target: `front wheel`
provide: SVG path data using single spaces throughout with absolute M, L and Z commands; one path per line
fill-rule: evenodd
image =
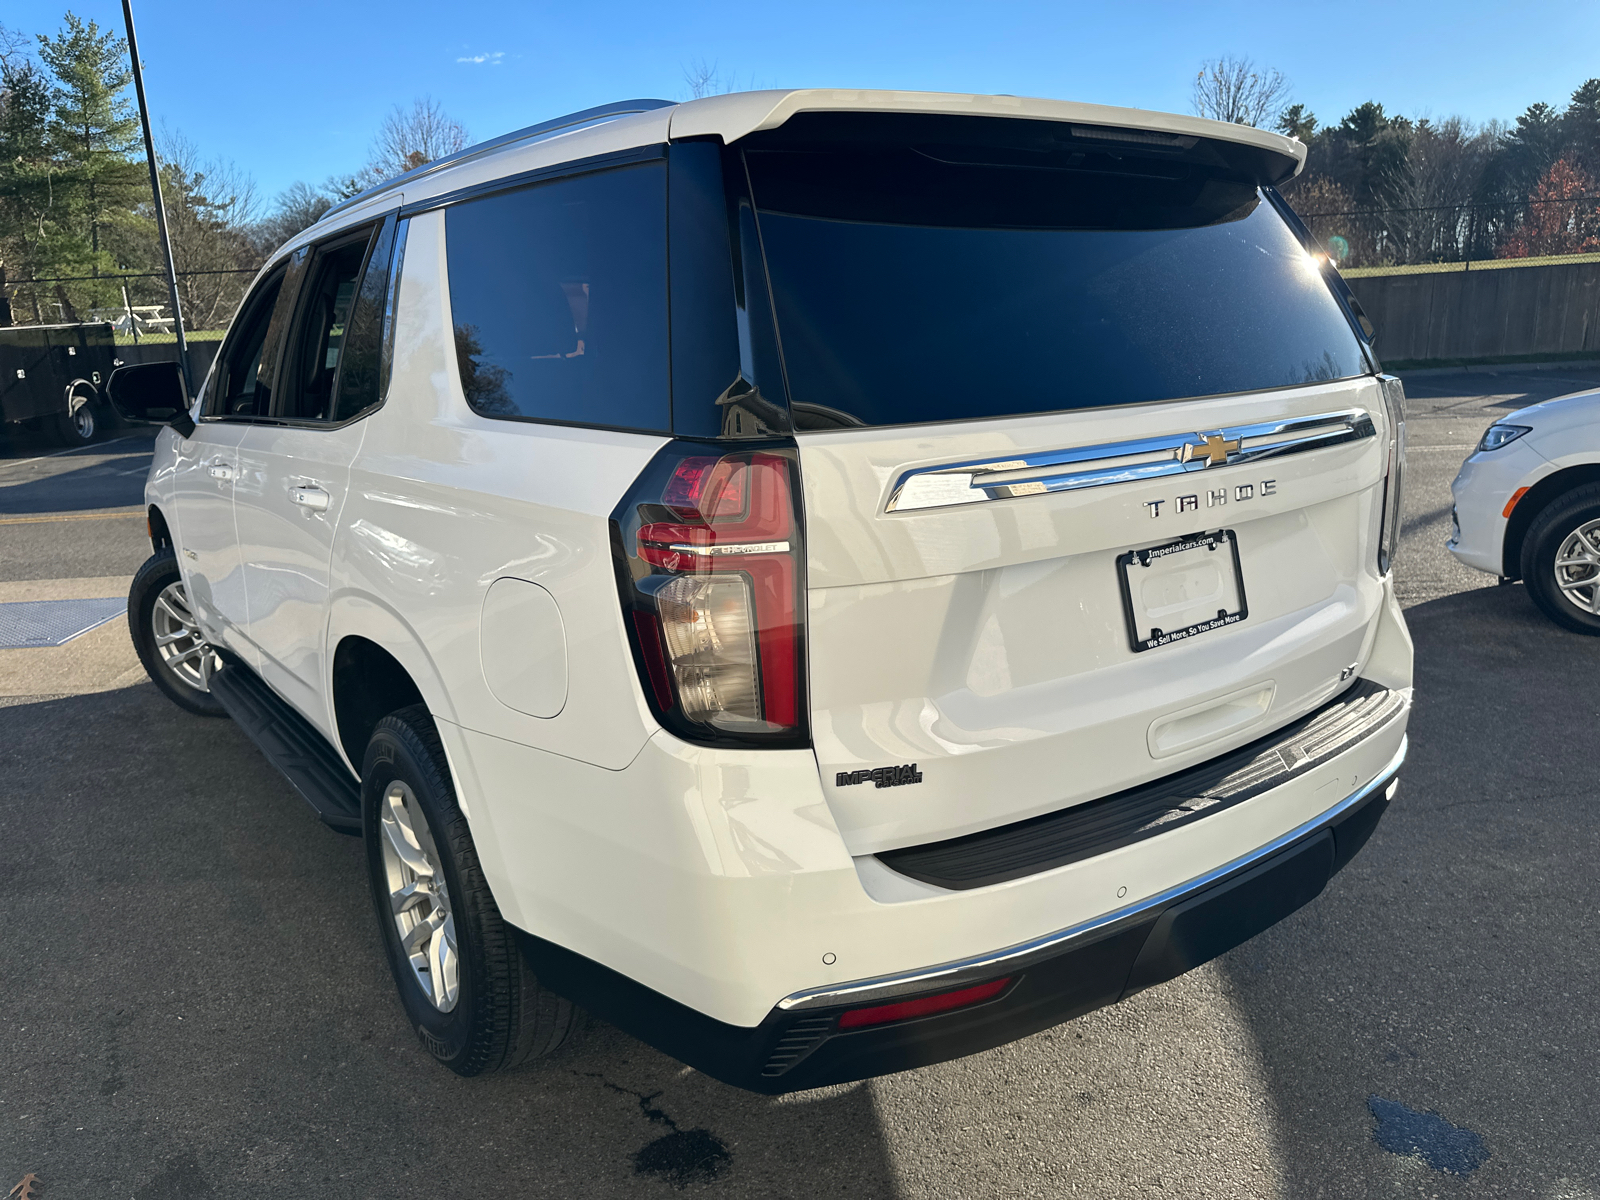
M 170 547 L 155 554 L 142 565 L 130 586 L 128 614 L 131 637 L 138 655 L 150 678 L 169 699 L 193 714 L 205 716 L 226 716 L 226 710 L 210 691 L 210 677 L 221 664 L 193 616 L 174 551 Z
M 1600 485 L 1592 484 L 1575 489 L 1553 500 L 1534 520 L 1524 540 L 1521 565 L 1524 582 L 1532 599 L 1554 622 L 1576 632 L 1600 636 Z
M 471 1076 L 504 1068 L 553 1051 L 571 1035 L 581 1014 L 571 1003 L 543 987 L 529 969 L 494 900 L 477 859 L 467 822 L 456 801 L 442 745 L 426 708 L 413 705 L 380 720 L 367 747 L 362 774 L 363 823 L 371 889 L 384 946 L 406 1016 L 428 1052 L 457 1074 Z

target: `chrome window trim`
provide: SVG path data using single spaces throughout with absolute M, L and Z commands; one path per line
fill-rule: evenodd
M 1007 459 L 978 460 L 903 471 L 892 488 L 884 512 L 916 511 L 1145 480 L 1317 450 L 1377 436 L 1371 414 L 1363 409 L 1351 409 L 1215 430 L 1040 452 Z
M 796 992 L 777 1002 L 779 1011 L 799 1011 L 843 1005 L 870 1005 L 936 989 L 952 989 L 1009 971 L 1020 971 L 1037 962 L 1070 951 L 1074 942 L 1087 942 L 1110 933 L 1114 927 L 1135 922 L 1150 912 L 1247 868 L 1328 825 L 1379 790 L 1392 785 L 1408 751 L 1408 734 L 1391 760 L 1374 779 L 1322 813 L 1268 843 L 1203 874 L 1136 903 L 1054 933 L 992 953 L 905 973 Z

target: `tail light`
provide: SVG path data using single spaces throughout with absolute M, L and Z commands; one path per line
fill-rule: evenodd
M 1394 376 L 1380 375 L 1379 381 L 1387 418 L 1388 434 L 1388 452 L 1382 522 L 1380 531 L 1378 563 L 1380 574 L 1387 574 L 1391 569 L 1400 538 L 1405 450 L 1405 398 L 1401 381 Z
M 661 724 L 687 740 L 718 745 L 805 745 L 807 736 L 804 714 L 802 540 L 799 520 L 797 459 L 791 443 L 729 452 L 725 444 L 674 441 L 657 454 L 613 514 L 613 533 L 623 607 L 644 692 Z

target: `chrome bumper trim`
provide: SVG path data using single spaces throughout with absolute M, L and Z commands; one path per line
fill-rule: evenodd
M 1038 961 L 1068 951 L 1074 941 L 1087 941 L 1110 932 L 1113 927 L 1136 921 L 1149 911 L 1206 887 L 1265 858 L 1329 824 L 1379 790 L 1392 785 L 1408 751 L 1409 736 L 1404 736 L 1396 754 L 1373 780 L 1322 813 L 1264 845 L 1199 876 L 1123 908 L 1057 932 L 998 951 L 919 970 L 793 993 L 778 1002 L 778 1010 L 796 1011 L 850 1004 L 870 1005 L 938 987 L 953 988 L 1003 972 L 1021 970 Z
M 903 472 L 895 482 L 884 510 L 891 513 L 953 506 L 1150 479 L 1316 450 L 1377 436 L 1371 415 L 1361 408 L 1239 426 L 1209 433 L 1184 433 L 1109 444 L 1040 452 L 1002 460 L 985 460 L 926 467 Z

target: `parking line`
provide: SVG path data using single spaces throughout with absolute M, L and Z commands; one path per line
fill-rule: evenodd
M 98 450 L 122 441 L 130 440 L 136 435 L 126 435 L 106 441 L 80 447 L 74 447 L 23 460 L 8 460 L 0 459 L 0 468 L 11 466 L 23 465 L 56 457 L 81 453 L 93 450 Z
M 143 508 L 122 509 L 87 513 L 63 514 L 50 514 L 4 518 L 0 518 L 0 525 L 11 525 L 27 523 L 45 523 L 65 521 L 117 519 L 145 516 L 147 511 Z

